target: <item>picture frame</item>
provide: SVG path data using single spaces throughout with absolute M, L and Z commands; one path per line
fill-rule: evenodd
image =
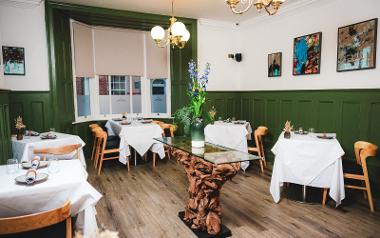
M 4 71 L 4 75 L 21 75 L 21 76 L 25 75 L 25 48 L 21 47 L 6 46 L 2 46 L 3 63 Z
M 315 33 L 309 34 L 301 36 L 294 38 L 293 51 L 293 69 L 292 67 L 293 76 L 305 75 L 320 74 L 321 64 L 322 39 L 322 32 L 317 32 Z
M 376 67 L 377 36 L 378 18 L 374 18 L 369 20 L 364 21 L 341 27 L 338 28 L 337 39 L 337 63 L 336 68 L 337 72 L 341 72 L 361 70 L 375 69 Z
M 268 77 L 280 77 L 282 74 L 282 52 L 274 52 L 276 53 L 272 53 L 268 54 Z

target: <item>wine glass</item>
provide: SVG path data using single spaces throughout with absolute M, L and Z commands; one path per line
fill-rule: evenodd
M 54 158 L 49 158 L 49 173 L 54 174 L 59 172 L 60 171 L 60 167 L 59 160 L 60 159 L 56 158 L 52 157 Z
M 6 170 L 8 174 L 13 174 L 18 172 L 18 163 L 17 159 L 12 158 L 7 160 L 7 168 Z

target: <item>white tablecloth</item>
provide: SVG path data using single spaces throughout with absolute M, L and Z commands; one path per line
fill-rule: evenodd
M 105 126 L 107 130 L 113 133 L 120 136 L 120 154 L 119 161 L 126 165 L 130 151 L 129 146 L 133 147 L 142 157 L 149 149 L 154 153 L 157 153 L 161 159 L 165 157 L 165 153 L 164 149 L 163 144 L 156 141 L 152 138 L 162 138 L 163 129 L 158 125 L 153 123 L 143 124 L 137 121 L 133 122 L 129 125 L 122 125 L 118 122 L 109 119 Z
M 335 200 L 337 207 L 345 197 L 343 170 L 341 157 L 345 154 L 337 139 L 318 139 L 315 134 L 301 135 L 292 134 L 290 139 L 285 139 L 282 132 L 272 150 L 275 155 L 275 159 L 273 168 L 270 191 L 275 202 L 279 202 L 280 198 L 280 188 L 284 182 L 292 183 L 321 188 L 329 188 L 329 196 Z
M 247 139 L 251 139 L 252 129 L 249 122 L 245 122 L 245 124 L 239 124 L 219 122 L 215 122 L 214 124 L 210 124 L 205 127 L 204 131 L 205 137 L 205 141 L 211 143 L 238 150 L 243 152 L 248 153 Z M 241 163 L 242 170 L 246 170 L 249 166 L 249 162 L 247 161 Z
M 18 140 L 14 137 L 12 137 L 12 145 L 13 157 L 17 159 L 21 162 L 22 161 L 29 161 L 33 158 L 34 154 L 33 153 L 34 149 L 46 148 L 57 147 L 66 145 L 77 144 L 83 145 L 79 152 L 80 159 L 84 167 L 86 167 L 85 157 L 82 148 L 86 145 L 83 141 L 79 136 L 61 133 L 55 132 L 54 133 L 58 137 L 55 139 L 47 139 L 43 140 L 38 136 L 24 136 L 24 140 Z M 77 157 L 75 156 L 73 159 Z
M 17 174 L 7 174 L 6 169 L 6 165 L 0 166 L 0 217 L 5 217 L 25 215 L 49 210 L 57 208 L 63 205 L 66 201 L 70 200 L 71 204 L 71 215 L 74 216 L 78 215 L 77 221 L 75 225 L 77 229 L 83 232 L 86 238 L 97 231 L 96 214 L 95 205 L 102 196 L 99 192 L 94 189 L 87 181 L 87 173 L 79 160 L 63 160 L 59 162 L 59 173 L 50 174 L 47 181 L 38 184 L 30 185 L 24 185 L 16 184 L 14 178 L 27 172 L 21 168 Z M 38 172 L 42 172 L 49 173 L 49 168 L 38 169 Z

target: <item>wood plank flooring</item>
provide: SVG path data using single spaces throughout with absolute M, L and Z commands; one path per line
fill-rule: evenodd
M 283 198 L 279 204 L 274 203 L 269 193 L 270 173 L 266 170 L 266 175 L 262 176 L 258 169 L 259 165 L 252 165 L 245 174 L 241 172 L 233 180 L 226 183 L 222 189 L 221 200 L 223 208 L 223 223 L 232 230 L 233 237 L 243 238 L 260 237 L 380 237 L 380 205 L 376 203 L 378 212 L 370 213 L 368 205 L 361 192 L 350 192 L 346 190 L 346 200 L 341 208 L 335 209 L 334 204 L 330 199 L 328 206 L 300 204 Z M 141 164 L 136 167 L 132 166 L 129 175 L 126 167 L 116 161 L 106 161 L 100 177 L 98 177 L 89 162 L 89 182 L 104 195 L 97 207 L 97 218 L 99 226 L 112 230 L 117 230 L 121 238 L 152 238 L 177 237 L 190 238 L 195 237 L 176 215 L 183 209 L 187 195 L 187 180 L 181 166 L 173 160 L 164 159 L 158 162 L 158 167 L 154 170 L 151 163 Z

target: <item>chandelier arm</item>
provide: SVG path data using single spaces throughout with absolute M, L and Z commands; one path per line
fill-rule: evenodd
M 271 12 L 269 8 L 269 6 L 264 6 L 265 9 L 267 13 L 271 16 L 275 14 L 276 14 L 277 10 L 275 10 Z
M 241 10 L 236 10 L 236 9 L 235 7 L 231 7 L 232 12 L 236 14 L 242 14 L 249 10 L 253 5 L 253 0 L 249 0 L 248 5 L 245 9 Z

